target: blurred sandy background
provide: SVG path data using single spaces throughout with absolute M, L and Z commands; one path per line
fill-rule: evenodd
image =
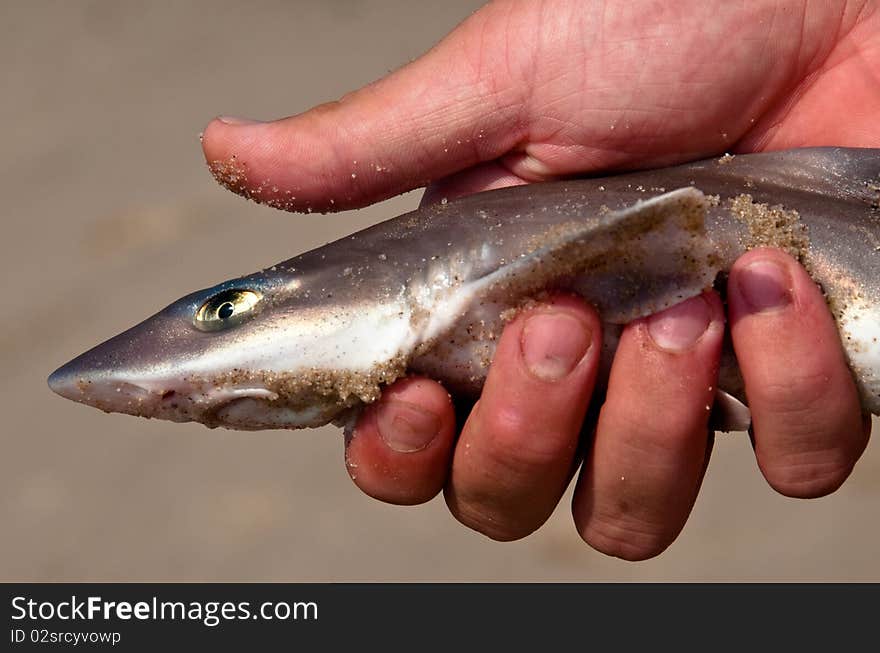
M 192 290 L 263 267 L 415 206 L 416 193 L 357 212 L 324 217 L 286 214 L 245 202 L 215 185 L 204 166 L 197 136 L 208 119 L 221 113 L 259 118 L 281 117 L 334 98 L 416 57 L 480 4 L 474 1 L 414 2 L 404 0 L 249 2 L 5 2 L 0 23 L 2 243 L 3 297 L 0 328 L 2 426 L 0 468 L 0 580 L 272 580 L 283 581 L 432 580 L 880 580 L 880 446 L 872 445 L 843 489 L 830 498 L 807 502 L 785 499 L 764 485 L 745 436 L 721 436 L 693 516 L 677 543 L 657 559 L 636 565 L 606 558 L 583 545 L 570 522 L 567 498 L 547 525 L 525 541 L 499 545 L 463 528 L 448 515 L 441 497 L 417 509 L 386 506 L 360 495 L 343 470 L 341 434 L 332 428 L 311 431 L 243 433 L 109 415 L 55 397 L 44 380 L 54 367 Z

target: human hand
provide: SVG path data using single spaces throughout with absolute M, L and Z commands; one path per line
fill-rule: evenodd
M 880 146 L 880 13 L 876 2 L 773 2 L 732 3 L 557 0 L 493 2 L 472 16 L 422 58 L 370 86 L 298 116 L 267 123 L 218 118 L 204 130 L 204 152 L 224 184 L 252 199 L 290 210 L 337 210 L 361 206 L 430 182 L 423 201 L 599 170 L 657 167 L 718 154 L 815 145 Z M 496 539 L 514 539 L 531 533 L 549 517 L 576 468 L 582 423 L 595 385 L 601 329 L 596 313 L 577 298 L 556 295 L 548 304 L 520 314 L 503 332 L 482 396 L 456 438 L 455 414 L 445 391 L 431 380 L 412 378 L 396 382 L 361 418 L 346 448 L 346 459 L 365 493 L 392 503 L 423 503 L 443 489 L 451 512 L 465 524 Z M 659 554 L 680 533 L 695 500 L 711 449 L 705 407 L 711 402 L 725 320 L 719 298 L 711 292 L 626 327 L 615 358 L 607 393 L 575 491 L 573 515 L 582 538 L 601 551 L 631 560 Z M 772 487 L 789 496 L 814 497 L 833 491 L 845 480 L 866 444 L 871 421 L 864 422 L 831 316 L 818 289 L 795 261 L 778 251 L 757 250 L 737 261 L 728 284 L 728 317 L 753 416 L 755 452 L 762 471 Z

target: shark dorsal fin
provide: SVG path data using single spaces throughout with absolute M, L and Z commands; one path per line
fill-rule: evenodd
M 618 211 L 607 211 L 555 228 L 536 240 L 536 249 L 476 281 L 482 288 L 476 294 L 486 299 L 497 297 L 528 296 L 552 286 L 567 287 L 576 291 L 597 308 L 604 321 L 619 324 L 662 310 L 710 288 L 723 264 L 718 247 L 707 235 L 703 222 L 712 201 L 696 188 L 684 187 L 638 203 Z M 578 276 L 589 272 L 590 285 L 578 284 Z

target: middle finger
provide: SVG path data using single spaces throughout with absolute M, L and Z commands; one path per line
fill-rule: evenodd
M 557 296 L 547 305 L 523 312 L 506 327 L 499 342 L 480 400 L 469 416 L 455 450 L 451 474 L 445 493 L 450 510 L 462 523 L 495 539 L 510 540 L 525 536 L 540 526 L 549 516 L 564 492 L 577 447 L 580 430 L 595 382 L 601 346 L 601 331 L 598 315 L 580 299 L 569 296 Z
M 680 532 L 694 503 L 708 457 L 708 417 L 714 396 L 724 327 L 724 311 L 718 295 L 710 291 L 648 318 L 628 325 L 622 334 L 613 362 L 606 401 L 601 410 L 591 453 L 583 465 L 574 496 L 573 513 L 579 532 L 590 545 L 605 553 L 634 561 L 660 554 Z

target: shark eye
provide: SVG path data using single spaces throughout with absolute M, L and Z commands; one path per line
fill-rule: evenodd
M 261 294 L 255 291 L 243 289 L 230 289 L 221 292 L 208 299 L 195 313 L 193 321 L 196 328 L 203 331 L 217 331 L 235 326 L 255 315 L 255 309 L 262 298 Z

